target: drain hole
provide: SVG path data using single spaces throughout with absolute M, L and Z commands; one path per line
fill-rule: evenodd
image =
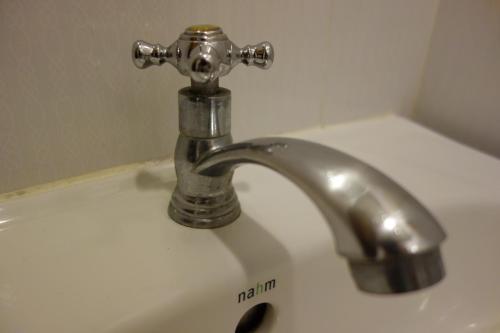
M 272 310 L 272 306 L 268 303 L 261 303 L 254 306 L 247 311 L 242 317 L 238 323 L 236 328 L 235 333 L 263 333 L 268 330 L 264 328 L 270 326 L 268 325 L 270 314 Z

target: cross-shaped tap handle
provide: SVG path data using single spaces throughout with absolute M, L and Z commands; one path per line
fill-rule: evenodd
M 196 25 L 187 28 L 174 43 L 167 47 L 157 44 L 152 44 L 139 40 L 134 43 L 132 49 L 132 59 L 137 68 L 143 69 L 153 65 L 161 65 L 167 62 L 176 67 L 181 74 L 190 77 L 194 81 L 200 83 L 207 83 L 227 74 L 239 63 L 264 69 L 268 69 L 273 64 L 274 54 L 272 45 L 268 42 L 263 42 L 256 45 L 250 45 L 240 48 L 229 40 L 220 27 L 209 25 Z

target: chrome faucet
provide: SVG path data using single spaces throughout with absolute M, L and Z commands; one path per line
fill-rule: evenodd
M 231 42 L 219 27 L 210 25 L 188 27 L 170 47 L 138 41 L 134 43 L 132 51 L 133 62 L 140 69 L 169 62 L 182 74 L 191 78 L 191 86 L 179 90 L 179 135 L 175 152 L 177 183 L 169 205 L 169 215 L 176 223 L 195 228 L 215 228 L 224 226 L 236 220 L 242 211 L 232 184 L 233 170 L 243 163 L 259 164 L 277 171 L 292 181 L 308 194 L 323 214 L 335 236 L 337 252 L 348 260 L 352 275 L 359 289 L 374 293 L 395 293 L 416 290 L 438 283 L 445 275 L 439 247 L 445 238 L 444 231 L 425 207 L 400 186 L 383 174 L 360 160 L 326 146 L 302 140 L 278 137 L 256 139 L 234 144 L 230 133 L 231 95 L 230 90 L 219 87 L 219 77 L 226 75 L 239 63 L 266 69 L 270 67 L 274 58 L 273 48 L 269 42 L 240 48 Z

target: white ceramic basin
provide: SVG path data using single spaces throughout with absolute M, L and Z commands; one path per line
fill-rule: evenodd
M 176 179 L 171 163 L 150 164 L 109 175 L 3 200 L 0 204 L 0 333 L 117 332 L 232 333 L 242 315 L 255 304 L 266 302 L 272 305 L 259 332 L 378 332 L 382 333 L 421 332 L 500 332 L 500 161 L 451 141 L 401 118 L 387 117 L 339 126 L 305 131 L 292 135 L 322 143 L 347 152 L 373 165 L 392 177 L 416 196 L 435 214 L 449 235 L 442 252 L 448 274 L 441 283 L 422 291 L 394 296 L 376 296 L 356 291 L 345 261 L 335 254 L 333 238 L 316 208 L 295 186 L 277 174 L 258 166 L 245 166 L 238 170 L 234 180 L 244 213 L 238 221 L 227 227 L 215 230 L 197 230 L 179 226 L 167 217 L 167 204 Z M 274 280 L 267 290 L 248 298 L 250 289 Z M 240 295 L 244 290 L 246 301 Z

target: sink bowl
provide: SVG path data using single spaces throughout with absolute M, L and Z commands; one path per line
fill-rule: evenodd
M 500 264 L 497 257 L 500 252 L 500 161 L 445 138 L 402 118 L 389 116 L 345 125 L 304 131 L 291 134 L 342 150 L 375 166 L 404 186 L 431 210 L 447 231 L 448 238 L 442 249 L 448 276 L 436 286 L 416 292 L 384 296 L 367 294 L 356 290 L 346 262 L 335 254 L 333 237 L 319 212 L 308 198 L 290 182 L 269 170 L 256 166 L 246 166 L 237 171 L 234 182 L 244 213 L 234 224 L 215 230 L 190 229 L 173 222 L 168 218 L 167 205 L 175 184 L 174 166 L 169 162 L 149 163 L 105 176 L 96 176 L 19 195 L 3 195 L 0 206 L 0 332 L 74 332 L 184 332 L 283 332 L 428 332 L 500 332 Z

